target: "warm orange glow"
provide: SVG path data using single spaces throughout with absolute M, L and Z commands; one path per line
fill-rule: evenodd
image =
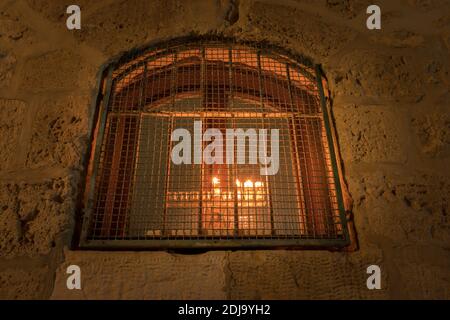
M 253 182 L 250 180 L 248 180 L 244 182 L 244 187 L 247 188 L 252 188 L 253 186 Z
M 216 177 L 213 177 L 212 181 L 213 185 L 216 185 L 220 183 L 220 179 Z

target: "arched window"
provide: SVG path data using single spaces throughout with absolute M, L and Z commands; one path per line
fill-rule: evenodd
M 205 40 L 188 41 L 184 39 L 155 46 L 131 53 L 114 62 L 106 71 L 93 138 L 91 158 L 88 169 L 81 247 L 121 246 L 130 247 L 193 247 L 342 246 L 348 244 L 348 236 L 330 127 L 319 69 L 303 58 L 291 56 L 269 46 L 251 43 Z

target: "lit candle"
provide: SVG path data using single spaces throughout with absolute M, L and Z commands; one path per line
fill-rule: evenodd
M 244 200 L 252 200 L 253 198 L 253 182 L 250 180 L 248 180 L 244 182 L 244 184 L 246 199 Z

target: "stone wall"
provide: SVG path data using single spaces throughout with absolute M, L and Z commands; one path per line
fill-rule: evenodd
M 66 299 L 246 298 L 322 299 L 327 298 L 450 298 L 450 90 L 450 2 L 446 0 L 421 0 L 377 1 L 382 10 L 382 31 L 369 31 L 365 26 L 366 8 L 373 1 L 355 0 L 308 0 L 200 1 L 77 0 L 82 12 L 82 30 L 67 31 L 65 8 L 74 1 L 56 0 L 0 0 L 0 298 Z M 360 248 L 354 252 L 302 251 L 214 251 L 193 255 L 158 252 L 90 252 L 69 250 L 74 227 L 75 206 L 82 177 L 82 163 L 87 150 L 97 74 L 103 64 L 118 54 L 144 44 L 191 34 L 217 34 L 241 39 L 264 40 L 310 57 L 322 65 L 329 82 L 334 117 L 345 177 L 353 202 L 353 215 Z M 367 265 L 379 264 L 382 271 L 382 290 L 368 290 L 365 285 Z M 72 264 L 80 265 L 83 290 L 66 290 L 66 267 Z

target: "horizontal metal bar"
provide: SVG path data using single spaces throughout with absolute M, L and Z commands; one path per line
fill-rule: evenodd
M 85 240 L 80 244 L 80 248 L 99 249 L 105 250 L 105 248 L 116 249 L 143 249 L 148 248 L 154 249 L 183 248 L 187 249 L 214 248 L 265 248 L 300 247 L 337 247 L 341 248 L 349 245 L 349 241 L 346 239 L 262 239 L 247 239 L 243 240 L 227 239 L 186 239 L 178 240 L 168 239 L 166 240 Z
M 211 62 L 205 63 L 205 44 L 196 45 L 202 51 L 200 68 L 185 68 L 179 78 L 171 59 L 159 63 L 163 75 L 153 78 L 130 75 L 131 81 L 126 80 L 120 88 L 115 82 L 111 96 L 112 103 L 107 110 L 107 127 L 100 162 L 102 170 L 97 181 L 94 206 L 90 213 L 93 223 L 89 225 L 89 234 L 79 243 L 82 249 L 123 249 L 136 248 L 149 249 L 184 248 L 188 249 L 207 248 L 336 248 L 348 245 L 348 238 L 344 227 L 345 217 L 338 222 L 338 192 L 330 157 L 334 156 L 327 146 L 328 133 L 324 128 L 323 118 L 329 115 L 320 108 L 321 87 L 299 75 L 295 66 L 286 71 L 283 65 L 289 65 L 289 59 L 280 55 L 273 57 L 278 63 L 260 59 L 261 46 L 245 47 L 237 52 L 251 68 L 243 68 L 238 64 L 233 65 L 231 53 L 228 72 L 222 51 L 209 51 Z M 217 127 L 223 131 L 228 125 L 261 128 L 279 127 L 282 131 L 281 158 L 283 162 L 279 176 L 264 181 L 258 178 L 259 167 L 243 167 L 232 175 L 229 167 L 216 166 L 207 168 L 187 167 L 178 170 L 170 164 L 170 135 L 174 121 L 176 126 L 189 126 L 192 118 L 205 120 L 203 128 Z M 291 162 L 297 154 L 304 174 L 302 184 L 295 182 L 295 174 Z M 174 47 L 158 53 L 175 58 L 181 47 Z M 135 61 L 140 65 L 152 57 L 147 51 Z M 104 217 L 111 214 L 111 207 L 115 209 L 113 222 L 104 223 Z M 288 70 L 295 69 L 295 90 Z M 124 64 L 120 61 L 128 74 L 133 61 Z M 289 118 L 297 131 L 292 131 L 288 123 Z M 261 62 L 267 66 L 267 74 L 261 68 Z M 236 189 L 242 187 L 242 181 L 247 193 Z M 292 149 L 292 140 L 297 144 L 297 149 Z M 305 190 L 306 197 L 297 196 Z M 243 203 L 238 202 L 241 196 Z
M 117 116 L 135 116 L 139 115 L 146 116 L 169 117 L 174 116 L 178 118 L 200 118 L 204 117 L 225 118 L 288 118 L 294 116 L 292 113 L 271 113 L 249 112 L 217 112 L 213 111 L 207 112 L 141 112 L 109 112 L 110 115 Z M 301 115 L 295 115 L 296 117 L 303 118 L 321 118 L 321 114 L 305 114 Z

